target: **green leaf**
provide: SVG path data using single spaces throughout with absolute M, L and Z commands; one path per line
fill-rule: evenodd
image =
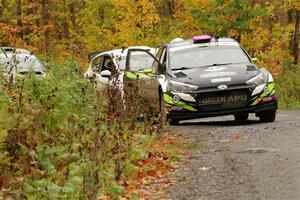
M 133 200 L 138 200 L 139 198 L 138 199 L 138 194 L 136 193 L 132 193 L 131 198 Z
M 112 185 L 111 185 L 108 187 L 107 192 L 112 198 L 116 199 L 118 196 L 126 194 L 125 193 L 125 191 L 124 187 L 114 184 Z
M 133 161 L 139 160 L 143 160 L 148 158 L 149 152 L 143 149 L 139 148 L 135 148 L 132 150 L 131 157 L 130 155 L 131 160 L 135 160 Z
M 19 150 L 20 152 L 23 156 L 27 154 L 28 152 L 28 148 L 24 145 L 20 143 L 18 143 Z
M 137 136 L 139 137 L 137 138 L 140 143 L 148 144 L 147 143 L 149 142 L 150 138 L 150 136 L 146 135 L 139 135 L 141 136 Z
M 182 161 L 180 157 L 176 156 L 172 156 L 170 160 L 172 162 L 181 162 Z
M 46 179 L 45 179 L 41 179 L 41 180 L 34 181 L 33 184 L 36 188 L 48 188 L 46 187 L 52 183 L 48 180 Z
M 129 174 L 135 171 L 136 169 L 137 171 L 137 167 L 131 164 L 126 164 L 123 169 L 123 171 L 125 174 Z
M 67 193 L 73 193 L 80 189 L 82 184 L 83 178 L 78 176 L 74 176 L 67 180 L 65 184 L 64 183 L 63 191 Z
M 53 183 L 52 184 L 48 186 L 49 196 L 50 199 L 59 199 L 61 190 L 62 190 L 62 187 L 57 185 Z

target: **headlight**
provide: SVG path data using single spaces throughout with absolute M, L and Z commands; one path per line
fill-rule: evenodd
M 269 73 L 268 80 L 269 83 L 274 82 L 273 77 L 271 74 L 272 73 Z
M 266 84 L 261 84 L 263 85 L 260 85 L 256 87 L 255 88 L 252 93 L 252 96 L 256 95 L 260 93 L 264 90 L 265 90 L 266 86 L 267 88 Z
M 261 77 L 257 77 L 261 75 L 261 74 L 253 78 L 246 82 L 246 83 L 250 85 L 251 84 L 255 84 L 256 86 L 254 90 L 253 91 L 252 96 L 253 96 L 262 92 L 262 91 L 266 94 L 268 95 L 271 91 L 269 88 L 269 83 L 273 83 L 274 81 L 272 76 L 271 73 L 268 73 L 268 80 L 266 83 L 264 80 L 262 81 Z M 253 82 L 250 82 L 251 81 Z
M 182 93 L 190 91 L 194 91 L 198 89 L 198 86 L 188 84 L 172 81 L 170 81 L 169 84 L 169 90 L 173 92 L 178 92 L 178 93 L 182 92 Z
M 257 85 L 257 86 L 265 83 L 265 81 L 262 73 L 258 74 L 260 75 L 254 76 L 256 77 L 249 79 L 251 80 L 246 81 L 246 84 L 249 85 L 253 85 L 253 84 Z

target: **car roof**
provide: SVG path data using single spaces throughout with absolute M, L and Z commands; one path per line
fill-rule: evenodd
M 14 51 L 18 54 L 31 54 L 31 52 L 29 50 L 20 48 L 8 47 L 0 47 L 0 49 L 1 49 L 6 53 L 13 53 Z M 1 50 L 0 53 L 3 53 Z
M 143 49 L 150 49 L 151 53 L 155 53 L 156 49 L 157 48 L 153 48 L 146 46 L 131 46 L 126 49 L 117 49 L 101 52 L 94 56 L 91 60 L 92 60 L 100 56 L 105 55 L 111 55 L 123 57 L 123 56 L 126 57 L 127 55 L 128 49 L 136 49 L 134 48 Z
M 228 44 L 237 45 L 238 43 L 237 41 L 231 38 L 220 38 L 216 39 L 214 38 L 209 42 L 207 43 L 220 45 L 224 44 Z M 191 39 L 187 40 L 179 41 L 174 41 L 170 43 L 167 43 L 166 45 L 171 48 L 174 47 L 178 47 L 188 45 L 194 44 L 193 40 Z

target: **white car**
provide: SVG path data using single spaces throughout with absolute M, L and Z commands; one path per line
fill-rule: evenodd
M 120 83 L 123 83 L 123 79 L 126 68 L 126 60 L 128 49 L 136 48 L 143 49 L 150 52 L 155 55 L 157 49 L 144 46 L 134 46 L 127 49 L 117 49 L 103 52 L 99 53 L 92 57 L 88 68 L 84 75 L 85 79 L 91 79 L 95 78 L 96 83 L 98 88 L 102 88 L 106 86 L 110 83 L 112 79 L 115 75 L 115 73 L 118 73 L 117 79 L 118 79 Z M 147 54 L 143 52 L 139 52 L 131 56 L 131 62 L 132 66 L 139 66 L 139 68 L 130 67 L 129 71 L 135 73 L 140 73 L 144 70 L 151 69 L 153 62 L 153 58 Z M 115 69 L 111 66 L 116 66 L 116 69 Z
M 31 52 L 25 49 L 14 48 L 10 47 L 0 47 L 0 69 L 7 78 L 15 80 L 16 77 L 21 77 L 26 74 L 30 71 L 33 71 L 36 75 L 40 76 L 44 76 L 45 74 L 45 67 L 41 61 Z

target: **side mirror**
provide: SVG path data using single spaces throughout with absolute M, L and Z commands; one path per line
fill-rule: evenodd
M 103 70 L 102 72 L 101 70 L 100 76 L 103 77 L 109 78 L 111 76 L 111 72 L 108 70 Z
M 255 58 L 250 59 L 253 61 L 251 62 L 254 62 L 259 61 L 257 60 L 259 59 Z
M 85 80 L 92 79 L 96 78 L 95 77 L 94 74 L 88 71 L 89 72 L 85 72 L 84 77 Z

